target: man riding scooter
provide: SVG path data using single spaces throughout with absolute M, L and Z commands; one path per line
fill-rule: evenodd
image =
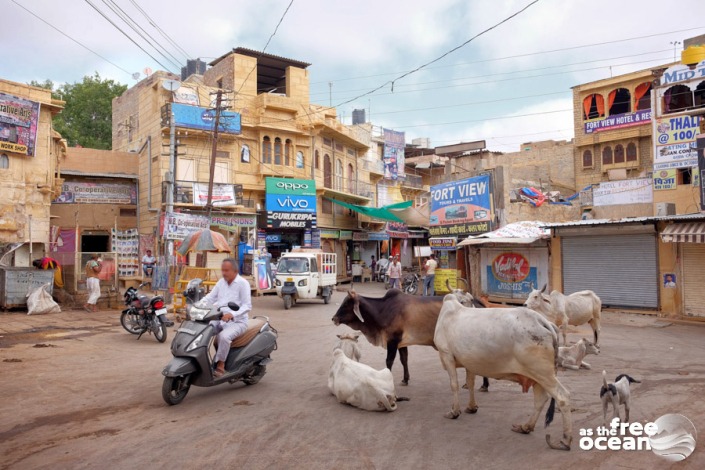
M 224 313 L 221 320 L 214 320 L 210 322 L 218 335 L 218 348 L 215 356 L 216 366 L 214 373 L 215 378 L 225 375 L 225 364 L 230 348 L 231 342 L 247 330 L 248 314 L 252 310 L 250 285 L 239 273 L 237 262 L 231 258 L 227 258 L 221 263 L 222 277 L 208 294 L 200 302 L 218 307 Z M 240 308 L 236 311 L 229 309 L 228 303 L 237 304 Z

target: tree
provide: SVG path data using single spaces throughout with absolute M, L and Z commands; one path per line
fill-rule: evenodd
M 67 141 L 69 146 L 79 145 L 85 147 L 100 149 L 111 149 L 112 143 L 112 99 L 126 92 L 127 86 L 108 79 L 104 79 L 96 72 L 94 76 L 85 76 L 82 81 L 71 84 L 67 83 L 58 87 L 53 94 L 66 103 L 63 111 L 54 118 L 54 127 Z M 31 85 L 52 89 L 54 85 L 49 79 L 43 84 L 32 81 Z

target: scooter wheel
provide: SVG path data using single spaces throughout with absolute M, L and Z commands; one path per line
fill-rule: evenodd
M 254 385 L 258 383 L 262 379 L 266 372 L 266 365 L 257 365 L 252 375 L 248 377 L 243 379 L 243 382 L 247 385 Z
M 165 402 L 169 405 L 176 405 L 182 402 L 186 396 L 190 388 L 189 375 L 177 377 L 165 377 L 163 383 L 162 392 L 162 396 Z

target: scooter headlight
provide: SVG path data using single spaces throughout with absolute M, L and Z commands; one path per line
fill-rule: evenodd
M 201 342 L 203 338 L 203 334 L 200 334 L 190 343 L 186 350 L 188 352 L 189 352 L 199 347 Z

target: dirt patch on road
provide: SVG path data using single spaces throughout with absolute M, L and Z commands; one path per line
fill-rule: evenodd
M 74 328 L 62 328 L 56 327 L 34 328 L 26 332 L 6 334 L 0 337 L 0 349 L 7 348 L 17 344 L 24 344 L 35 343 L 35 347 L 39 348 L 44 347 L 56 347 L 56 345 L 46 344 L 45 341 L 51 341 L 73 339 L 90 336 L 105 332 L 109 332 L 112 328 L 112 326 L 107 325 L 105 326 Z

